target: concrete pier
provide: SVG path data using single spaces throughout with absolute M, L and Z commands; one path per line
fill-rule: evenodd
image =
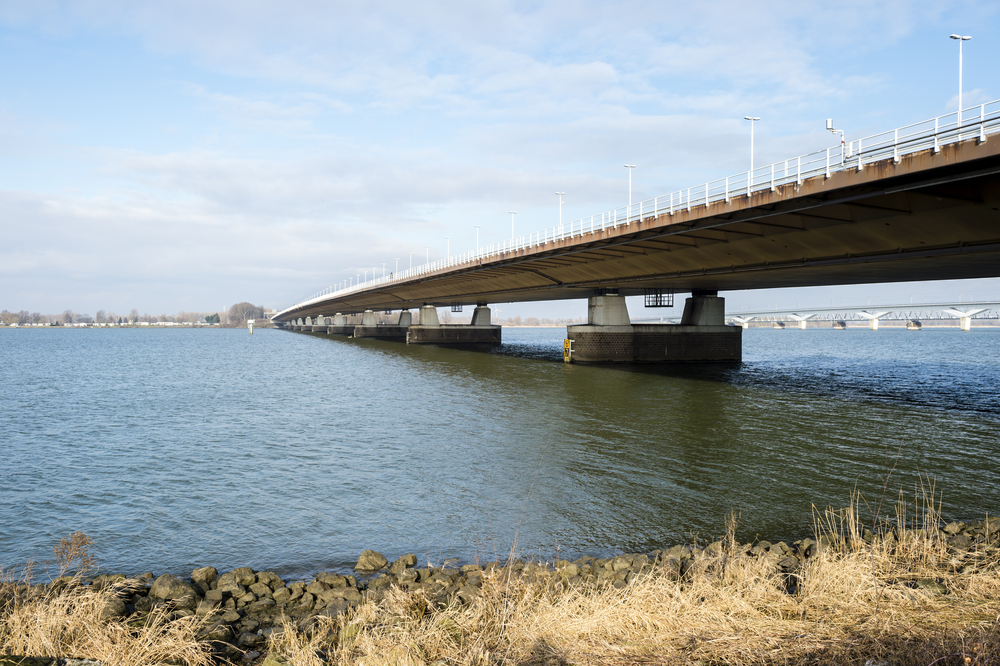
M 408 311 L 403 311 L 400 315 L 397 325 L 392 325 L 380 324 L 375 323 L 375 317 L 373 311 L 369 310 L 364 313 L 362 325 L 356 326 L 353 332 L 353 337 L 358 338 L 369 338 L 386 339 L 405 340 L 411 319 L 411 313 Z
M 352 336 L 354 332 L 355 326 L 347 324 L 346 316 L 339 312 L 334 315 L 332 322 L 327 328 L 327 333 L 333 335 Z
M 407 328 L 406 340 L 408 344 L 428 344 L 450 346 L 493 346 L 501 344 L 501 326 L 491 324 L 491 312 L 489 307 L 484 304 L 477 305 L 470 325 L 440 325 L 437 310 L 433 305 L 424 304 L 419 310 L 419 324 Z
M 567 337 L 570 342 L 569 362 L 584 363 L 647 363 L 709 361 L 740 361 L 742 357 L 742 327 L 724 325 L 724 299 L 711 292 L 697 292 L 686 300 L 681 324 L 632 325 L 630 321 L 624 297 L 616 295 L 593 296 L 588 301 L 588 324 L 567 327 Z

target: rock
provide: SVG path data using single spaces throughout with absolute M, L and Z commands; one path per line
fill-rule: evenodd
M 343 576 L 333 573 L 324 572 L 316 576 L 316 581 L 320 582 L 331 588 L 344 587 L 348 585 L 347 579 Z
M 256 575 L 257 583 L 262 583 L 268 585 L 272 590 L 285 587 L 285 581 L 276 574 L 272 572 L 261 572 Z
M 625 555 L 619 555 L 612 559 L 611 565 L 611 569 L 615 572 L 630 568 L 632 564 L 632 557 Z
M 933 595 L 943 595 L 948 594 L 948 589 L 944 584 L 932 579 L 924 579 L 920 580 L 917 580 L 915 584 L 920 589 Z
M 255 633 L 249 632 L 244 632 L 239 635 L 236 644 L 237 646 L 242 648 L 251 647 L 262 643 L 265 639 L 261 636 Z
M 972 544 L 972 540 L 963 534 L 957 534 L 947 539 L 947 544 L 951 547 L 957 550 L 967 550 Z
M 372 572 L 380 570 L 384 568 L 388 565 L 388 560 L 380 553 L 370 550 L 364 550 L 361 554 L 354 568 L 357 571 Z
M 408 554 L 401 557 L 390 565 L 389 572 L 393 574 L 398 574 L 408 568 L 415 567 L 417 560 L 416 556 L 412 554 Z
M 955 521 L 953 521 L 943 528 L 943 532 L 949 536 L 957 534 L 961 532 L 965 528 L 965 524 Z
M 217 607 L 217 602 L 207 601 L 208 600 L 200 602 L 197 606 L 196 611 L 196 615 L 200 617 L 206 616 L 214 612 Z
M 207 567 L 199 568 L 192 571 L 190 577 L 193 582 L 201 584 L 205 586 L 210 586 L 213 581 L 218 577 L 218 571 L 213 567 Z
M 291 598 L 292 594 L 292 590 L 286 587 L 282 587 L 274 591 L 273 598 L 277 604 L 283 604 L 288 602 Z
M 704 555 L 710 557 L 717 557 L 722 555 L 725 551 L 725 547 L 722 541 L 715 541 L 706 546 L 703 552 Z
M 221 603 L 225 597 L 227 593 L 222 590 L 216 589 L 212 589 L 205 593 L 204 598 L 205 601 L 217 604 Z
M 571 578 L 579 575 L 580 571 L 580 567 L 573 563 L 569 563 L 561 569 L 560 572 L 561 575 L 566 578 Z
M 266 584 L 261 582 L 257 582 L 250 586 L 249 590 L 258 596 L 258 598 L 263 597 L 272 597 L 272 591 L 270 587 Z
M 268 653 L 261 665 L 262 666 L 287 666 L 288 662 L 284 658 L 279 655 L 275 653 Z
M 119 618 L 125 615 L 127 610 L 125 602 L 117 597 L 113 597 L 108 600 L 101 612 L 100 617 L 104 620 L 109 620 Z
M 234 569 L 229 573 L 234 577 L 237 582 L 245 587 L 248 587 L 256 582 L 256 575 L 250 567 L 240 567 Z
M 178 599 L 189 594 L 193 599 L 196 595 L 196 591 L 192 585 L 174 576 L 167 574 L 163 574 L 155 581 L 150 589 L 149 594 L 150 598 L 169 600 Z
M 185 594 L 185 595 L 176 599 L 172 600 L 174 608 L 178 610 L 194 610 L 198 604 L 198 597 L 194 594 Z
M 219 576 L 215 589 L 228 593 L 232 596 L 237 598 L 246 593 L 246 589 L 243 585 L 239 583 L 238 577 L 231 572 Z

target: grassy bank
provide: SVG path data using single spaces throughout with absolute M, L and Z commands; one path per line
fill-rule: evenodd
M 815 539 L 789 544 L 739 544 L 733 536 L 705 547 L 681 546 L 645 556 L 483 568 L 475 595 L 444 604 L 431 585 L 408 584 L 414 578 L 401 569 L 397 584 L 368 588 L 361 603 L 338 615 L 289 618 L 250 651 L 225 653 L 228 659 L 301 665 L 346 664 L 478 665 L 557 664 L 1000 664 L 1000 519 L 945 525 L 925 502 L 915 516 L 903 507 L 895 517 L 870 526 L 861 524 L 857 507 L 817 514 Z M 220 657 L 211 633 L 220 626 L 214 614 L 179 617 L 165 605 L 142 617 L 114 617 L 115 591 L 65 581 L 53 586 L 27 586 L 11 581 L 4 586 L 0 636 L 0 653 L 93 658 L 109 664 L 208 664 Z

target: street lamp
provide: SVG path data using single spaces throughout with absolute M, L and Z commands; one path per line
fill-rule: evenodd
M 951 34 L 950 38 L 959 41 L 959 81 L 958 104 L 958 112 L 957 114 L 958 124 L 959 129 L 962 123 L 962 77 L 963 64 L 962 43 L 971 39 L 971 36 L 963 36 L 956 34 Z
M 508 212 L 511 216 L 512 241 L 514 238 L 514 218 L 513 216 L 517 214 L 517 211 L 508 211 Z
M 473 225 L 476 230 L 476 248 L 478 252 L 479 246 L 479 229 L 480 229 L 482 225 Z
M 630 214 L 632 202 L 632 171 L 637 165 L 633 165 L 625 164 L 624 167 L 628 168 L 629 180 L 629 197 L 628 201 L 629 203 L 628 214 Z
M 562 221 L 562 214 L 561 214 L 563 202 L 562 198 L 565 194 L 565 192 L 555 192 L 555 194 L 559 196 L 559 221 L 560 231 L 561 233 Z
M 383 269 L 383 279 L 385 276 L 385 265 L 386 265 L 383 261 L 382 265 Z
M 845 143 L 845 134 L 844 130 L 839 130 L 834 128 L 833 124 L 832 119 L 827 119 L 826 125 L 826 129 L 835 135 L 839 132 L 841 135 L 841 165 L 844 161 Z
M 761 119 L 758 117 L 745 116 L 744 119 L 751 122 L 751 132 L 750 155 L 750 178 L 752 179 L 753 168 L 754 140 L 754 123 Z

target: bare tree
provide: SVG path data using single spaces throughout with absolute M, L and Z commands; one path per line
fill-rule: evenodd
M 241 326 L 245 325 L 248 319 L 259 319 L 263 318 L 263 308 L 260 306 L 256 306 L 248 302 L 242 302 L 231 306 L 228 315 L 230 325 Z
M 63 312 L 63 320 L 66 325 L 73 324 L 75 320 L 75 316 L 72 310 L 68 309 Z
M 106 318 L 106 313 L 103 309 L 97 311 L 95 317 L 96 322 L 100 323 L 104 323 Z

